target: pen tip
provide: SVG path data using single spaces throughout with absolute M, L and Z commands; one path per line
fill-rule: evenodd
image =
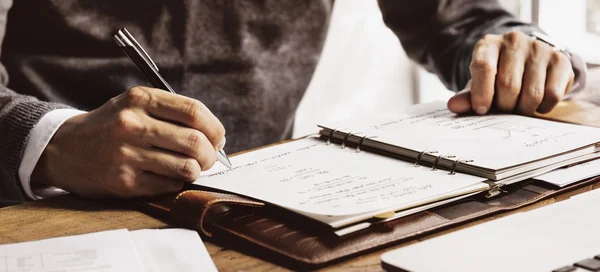
M 227 155 L 223 149 L 222 149 L 218 151 L 220 153 L 222 160 L 220 160 L 222 163 L 230 169 L 234 168 L 230 161 Z

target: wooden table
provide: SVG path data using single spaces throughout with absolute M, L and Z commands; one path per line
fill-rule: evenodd
M 125 203 L 116 203 L 92 201 L 66 195 L 53 198 L 4 208 L 0 210 L 0 244 L 28 241 L 68 235 L 73 235 L 113 229 L 125 228 L 132 230 L 147 228 L 159 228 L 172 227 L 167 223 L 134 210 Z M 558 196 L 512 212 L 498 215 L 480 220 L 439 233 L 377 251 L 326 267 L 321 271 L 382 271 L 379 258 L 382 253 L 390 249 L 396 248 L 477 224 L 491 220 L 510 214 L 533 209 L 560 201 L 576 194 L 600 187 L 598 183 L 594 188 L 586 187 Z M 287 271 L 289 270 L 222 246 L 205 239 L 205 244 L 213 260 L 220 271 Z
M 159 228 L 172 227 L 166 222 L 151 217 L 135 210 L 125 202 L 115 200 L 109 201 L 97 201 L 81 199 L 73 196 L 67 195 L 18 205 L 0 209 L 0 244 L 28 241 L 60 236 L 80 234 L 113 229 L 126 228 L 133 230 L 147 228 Z M 477 224 L 510 214 L 532 209 L 551 204 L 576 194 L 600 187 L 599 183 L 592 188 L 581 188 L 518 210 L 490 217 L 439 233 L 370 253 L 326 267 L 322 271 L 381 271 L 379 256 L 385 251 L 466 227 Z M 205 245 L 220 271 L 287 271 L 287 269 L 225 247 L 205 238 Z M 588 102 L 580 101 L 562 102 L 552 113 L 545 117 L 556 118 L 568 121 L 577 121 L 600 127 L 600 107 Z

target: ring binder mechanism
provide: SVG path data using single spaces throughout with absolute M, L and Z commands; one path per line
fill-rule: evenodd
M 347 141 L 349 136 L 352 135 L 352 132 L 348 132 L 344 137 L 343 141 L 341 145 L 341 148 L 344 149 L 346 148 L 346 141 Z
M 502 193 L 507 193 L 507 191 L 506 191 L 501 188 L 504 184 L 500 183 L 493 183 L 486 193 L 485 197 L 487 198 L 491 198 L 496 196 Z
M 326 144 L 329 145 L 331 144 L 331 139 L 332 139 L 334 134 L 337 132 L 341 132 L 344 133 L 341 130 L 345 129 L 343 128 L 335 128 L 337 129 L 330 130 Z M 351 133 L 352 132 L 348 133 L 346 137 L 345 139 L 347 139 L 347 136 L 349 136 Z
M 438 170 L 437 169 L 437 165 L 441 159 L 442 158 L 455 158 L 456 156 L 449 155 L 443 156 L 445 155 L 440 155 L 434 160 L 433 165 L 431 170 L 434 171 Z
M 354 133 L 352 132 L 348 132 L 347 134 L 346 132 L 341 145 L 342 150 L 346 148 L 346 141 L 347 143 L 349 137 L 352 136 L 358 136 L 363 133 L 361 132 Z M 361 150 L 360 147 L 361 147 L 365 139 L 373 139 L 378 137 L 376 136 L 371 136 L 365 135 L 359 140 L 358 145 L 356 150 L 358 154 Z M 335 132 L 340 132 L 342 131 L 340 130 L 344 128 L 336 128 L 337 129 L 330 130 L 329 135 L 328 135 L 326 144 L 329 145 L 331 144 L 331 139 L 332 139 Z
M 357 153 L 360 153 L 361 151 L 361 147 L 365 139 L 373 139 L 378 137 L 376 136 L 370 136 L 366 135 L 364 136 L 359 140 L 356 150 Z
M 365 135 L 361 137 L 358 135 L 363 133 L 361 132 L 354 133 L 352 132 L 342 132 L 343 128 L 335 128 L 337 129 L 330 130 L 328 135 L 326 144 L 330 146 L 334 133 L 339 132 L 345 134 L 342 141 L 341 146 L 342 149 L 345 149 L 347 145 L 346 144 L 350 136 L 356 136 L 360 138 L 357 144 L 356 151 L 358 153 L 362 152 L 361 148 L 363 144 L 366 139 L 374 139 L 378 136 L 373 136 Z M 490 187 L 486 193 L 486 197 L 490 198 L 506 192 L 505 190 L 501 189 L 502 184 L 490 183 Z M 462 163 L 471 163 L 475 160 L 467 159 L 455 159 L 449 169 L 448 175 L 455 175 L 457 167 Z M 442 158 L 449 159 L 457 158 L 456 156 L 450 155 L 438 155 L 435 159 L 431 167 L 431 171 L 436 171 L 439 169 L 438 166 Z M 438 151 L 430 150 L 422 150 L 417 156 L 413 167 L 419 167 L 423 158 L 424 154 L 438 154 Z
M 461 163 L 470 163 L 474 161 L 472 160 L 462 160 L 459 159 L 455 160 L 451 167 L 449 174 L 449 175 L 453 175 L 455 174 L 455 170 L 457 166 Z
M 333 136 L 333 135 L 337 130 L 338 132 L 338 129 L 334 129 L 330 131 L 326 144 L 329 145 L 331 144 L 331 140 Z
M 420 152 L 417 157 L 415 163 L 414 167 L 418 167 L 420 166 L 419 164 L 421 159 L 423 155 L 427 153 L 428 154 L 436 154 L 439 152 L 437 151 L 423 150 L 425 151 Z

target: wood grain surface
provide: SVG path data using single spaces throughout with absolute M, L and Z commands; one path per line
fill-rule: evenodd
M 166 222 L 149 216 L 139 211 L 126 202 L 117 200 L 88 200 L 68 195 L 8 207 L 0 209 L 0 244 L 37 240 L 47 238 L 87 233 L 106 230 L 125 228 L 132 230 L 147 228 L 162 228 L 173 227 Z M 566 199 L 572 195 L 581 193 L 596 188 L 597 184 L 575 190 L 550 199 L 542 201 L 515 211 L 493 216 L 412 241 L 369 253 L 325 267 L 321 271 L 381 271 L 379 256 L 388 250 L 464 228 L 511 214 L 533 209 Z M 206 247 L 214 261 L 220 271 L 287 271 L 294 268 L 285 268 L 253 256 L 251 252 L 239 252 L 204 237 Z M 580 100 L 563 102 L 551 113 L 543 116 L 544 118 L 557 119 L 562 121 L 582 123 L 600 127 L 600 109 L 592 98 L 584 101 Z M 597 97 L 600 90 L 598 82 L 591 81 L 592 85 L 588 88 L 583 96 L 589 98 Z M 593 78 L 600 79 L 600 70 L 593 70 L 590 74 L 597 73 Z

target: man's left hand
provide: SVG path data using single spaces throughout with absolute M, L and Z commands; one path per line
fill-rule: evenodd
M 535 39 L 521 32 L 512 32 L 502 35 L 487 35 L 476 43 L 474 49 L 470 66 L 471 78 L 465 89 L 457 94 L 448 101 L 448 108 L 454 113 L 467 113 L 486 114 L 491 110 L 503 112 L 514 113 L 530 116 L 537 112 L 546 113 L 552 110 L 570 89 L 574 81 L 574 74 L 570 59 L 564 53 L 557 51 L 551 46 L 541 41 Z

